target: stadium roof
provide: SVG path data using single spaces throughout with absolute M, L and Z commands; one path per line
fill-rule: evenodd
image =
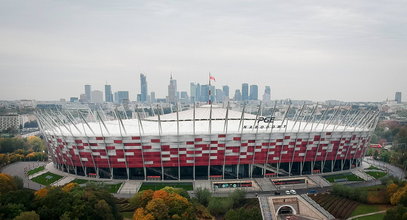
M 75 126 L 71 123 L 65 123 L 52 129 L 48 126 L 44 131 L 58 135 L 91 136 L 130 136 L 151 135 L 155 136 L 164 135 L 176 135 L 178 130 L 180 135 L 206 134 L 245 133 L 261 133 L 308 132 L 319 132 L 324 131 L 329 132 L 334 129 L 337 131 L 359 131 L 363 130 L 368 131 L 368 128 L 345 127 L 341 125 L 318 123 L 309 123 L 302 121 L 285 120 L 284 123 L 280 120 L 269 122 L 256 120 L 256 115 L 244 113 L 242 121 L 242 112 L 231 110 L 217 106 L 213 106 L 211 111 L 211 107 L 207 105 L 195 108 L 195 121 L 194 118 L 194 109 L 190 109 L 178 112 L 178 122 L 176 112 L 159 116 L 158 115 L 146 118 L 141 120 L 137 119 L 123 119 L 121 124 L 120 120 L 111 120 L 102 122 L 98 121 L 77 123 Z M 226 121 L 226 115 L 228 116 Z

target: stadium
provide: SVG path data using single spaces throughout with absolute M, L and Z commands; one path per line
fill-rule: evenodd
M 133 109 L 133 118 L 126 118 L 113 111 L 114 117 L 109 119 L 102 111 L 91 110 L 83 111 L 47 111 L 37 112 L 37 117 L 43 134 L 48 144 L 48 152 L 55 167 L 65 172 L 77 175 L 100 178 L 154 180 L 211 179 L 239 179 L 243 178 L 296 176 L 341 171 L 360 166 L 368 145 L 372 132 L 377 124 L 379 112 L 371 110 L 354 110 L 350 106 L 324 107 L 317 105 L 304 105 L 294 108 L 291 104 L 280 108 L 272 107 L 267 111 L 260 105 L 249 114 L 245 104 L 240 110 L 233 110 L 228 106 L 206 105 L 199 106 L 194 105 L 185 110 L 179 110 L 165 114 L 157 108 L 150 116 L 142 117 L 139 109 Z

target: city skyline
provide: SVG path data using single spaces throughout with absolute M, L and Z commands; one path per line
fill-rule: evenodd
M 56 100 L 82 93 L 83 85 L 90 84 L 96 89 L 103 90 L 106 81 L 115 89 L 130 91 L 130 100 L 136 100 L 136 91 L 140 91 L 138 79 L 141 72 L 146 74 L 150 83 L 149 91 L 154 91 L 157 98 L 166 96 L 169 74 L 173 74 L 181 91 L 188 91 L 189 82 L 206 82 L 209 71 L 217 78 L 216 86 L 230 85 L 233 92 L 243 82 L 259 85 L 260 90 L 268 85 L 272 86 L 273 98 L 280 99 L 363 101 L 381 101 L 394 98 L 394 92 L 399 91 L 406 94 L 407 69 L 406 18 L 407 3 L 400 0 L 371 2 L 366 0 L 357 2 L 350 1 L 336 2 L 314 1 L 304 6 L 298 2 L 262 2 L 255 5 L 245 1 L 229 2 L 158 2 L 142 1 L 136 4 L 130 1 L 115 2 L 100 1 L 96 4 L 81 2 L 28 2 L 2 1 L 0 9 L 0 38 L 2 45 L 0 52 L 0 100 L 34 99 L 39 100 Z

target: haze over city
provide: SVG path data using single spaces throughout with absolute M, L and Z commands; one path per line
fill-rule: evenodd
M 185 2 L 143 1 L 138 2 L 128 1 L 92 1 L 88 2 L 76 1 L 1 1 L 0 14 L 0 100 L 26 99 L 55 100 L 83 94 L 83 84 L 91 84 L 94 89 L 102 90 L 106 82 L 112 85 L 112 90 L 129 90 L 131 100 L 136 100 L 136 94 L 140 92 L 139 74 L 144 73 L 147 77 L 150 91 L 155 91 L 157 97 L 166 97 L 171 72 L 178 83 L 179 90 L 189 91 L 189 82 L 207 83 L 209 71 L 216 77 L 215 86 L 229 85 L 232 91 L 241 88 L 241 83 L 258 84 L 261 95 L 265 86 L 271 86 L 273 99 L 294 99 L 323 100 L 334 99 L 346 101 L 380 101 L 393 98 L 396 90 L 406 94 L 407 70 L 406 17 L 407 2 L 397 1 L 351 1 L 341 2 L 312 1 L 303 6 L 301 1 L 281 2 L 260 1 L 255 4 L 250 1 L 189 1 Z

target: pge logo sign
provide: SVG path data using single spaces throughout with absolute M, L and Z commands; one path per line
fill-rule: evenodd
M 266 123 L 270 123 L 274 121 L 275 117 L 265 117 L 261 116 L 258 118 L 258 122 L 262 122 L 262 121 Z

